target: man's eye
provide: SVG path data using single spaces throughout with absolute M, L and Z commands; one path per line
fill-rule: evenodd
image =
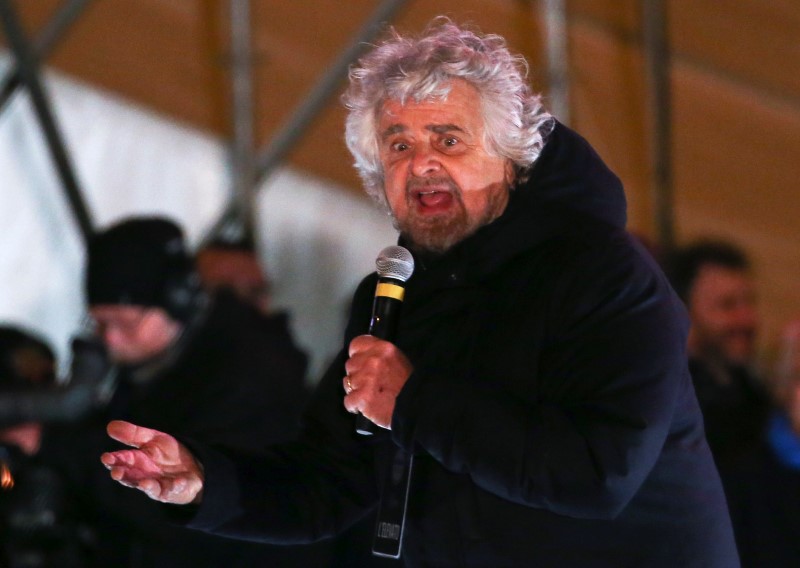
M 397 142 L 391 145 L 391 149 L 394 151 L 402 152 L 408 149 L 409 147 L 408 143 L 402 142 Z
M 448 147 L 452 147 L 458 144 L 459 142 L 458 138 L 452 137 L 448 137 L 443 140 L 443 144 Z

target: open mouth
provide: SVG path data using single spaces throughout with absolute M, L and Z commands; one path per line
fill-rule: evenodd
M 450 191 L 442 190 L 424 189 L 426 190 L 417 190 L 411 193 L 419 205 L 421 206 L 422 210 L 434 212 L 449 208 L 453 200 L 453 196 Z

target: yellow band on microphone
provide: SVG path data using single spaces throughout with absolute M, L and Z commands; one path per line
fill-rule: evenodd
M 376 289 L 375 296 L 389 297 L 401 301 L 403 300 L 405 291 L 404 287 L 390 283 L 378 283 Z

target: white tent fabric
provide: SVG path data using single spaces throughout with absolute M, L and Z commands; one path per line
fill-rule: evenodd
M 46 73 L 46 88 L 95 225 L 100 228 L 129 215 L 164 214 L 181 223 L 191 244 L 195 244 L 217 218 L 227 201 L 229 182 L 224 147 L 220 141 L 54 73 Z M 273 304 L 291 313 L 295 337 L 312 357 L 311 380 L 315 379 L 324 363 L 340 346 L 346 307 L 353 289 L 362 276 L 374 269 L 374 259 L 381 247 L 394 243 L 397 237 L 388 219 L 368 201 L 287 168 L 274 174 L 260 193 L 257 204 L 260 249 L 275 290 Z M 0 226 L 4 227 L 0 250 L 0 274 L 5 286 L 0 298 L 0 325 L 21 325 L 45 337 L 56 348 L 63 366 L 67 362 L 69 339 L 79 330 L 85 307 L 82 297 L 83 244 L 26 93 L 19 92 L 0 116 Z M 0 61 L 0 71 L 8 67 L 7 59 Z

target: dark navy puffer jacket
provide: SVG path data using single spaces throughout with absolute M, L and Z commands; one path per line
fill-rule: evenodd
M 721 485 L 704 437 L 701 416 L 686 365 L 687 315 L 656 264 L 625 231 L 625 202 L 621 185 L 581 136 L 557 124 L 527 181 L 515 188 L 505 214 L 432 262 L 420 258 L 408 286 L 396 342 L 415 367 L 397 400 L 391 431 L 366 439 L 353 435 L 353 418 L 341 407 L 344 350 L 320 382 L 299 442 L 273 448 L 260 458 L 231 457 L 199 447 L 207 474 L 204 502 L 190 524 L 198 528 L 270 542 L 306 542 L 338 532 L 374 507 L 383 481 L 379 473 L 391 447 L 399 446 L 416 455 L 402 556 L 406 566 L 523 567 L 730 567 L 739 565 Z M 375 283 L 374 274 L 364 280 L 355 295 L 344 345 L 367 329 Z

